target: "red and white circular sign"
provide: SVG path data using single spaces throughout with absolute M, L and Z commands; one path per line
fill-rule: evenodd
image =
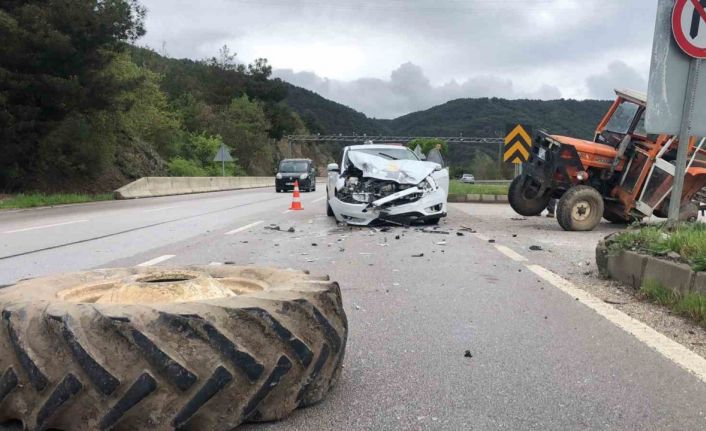
M 695 58 L 706 58 L 706 0 L 676 0 L 672 18 L 672 26 L 675 39 L 680 48 L 688 55 Z

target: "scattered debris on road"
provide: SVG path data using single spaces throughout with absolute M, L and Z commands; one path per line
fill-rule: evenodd
M 412 257 L 424 257 L 424 253 L 420 253 L 418 254 L 413 254 Z
M 488 243 L 494 243 L 497 241 L 494 239 L 490 239 L 489 238 Z
M 456 232 L 456 235 L 459 236 L 464 236 L 464 233 L 460 232 Z
M 471 352 L 469 351 L 471 350 L 466 350 L 464 354 L 464 357 L 467 358 L 471 358 L 473 357 Z
M 544 249 L 540 246 L 537 245 L 533 245 L 529 247 L 529 250 L 534 251 L 541 251 Z

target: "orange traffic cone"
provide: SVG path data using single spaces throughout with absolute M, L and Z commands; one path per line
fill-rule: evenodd
M 295 181 L 293 195 L 293 200 L 291 205 L 289 209 L 292 210 L 303 210 L 303 208 L 301 204 L 299 187 L 298 182 L 299 181 Z

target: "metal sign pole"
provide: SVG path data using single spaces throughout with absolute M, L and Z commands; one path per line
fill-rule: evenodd
M 702 59 L 692 59 L 690 62 L 686 90 L 683 113 L 680 130 L 675 169 L 675 175 L 673 188 L 670 200 L 668 225 L 674 226 L 678 223 L 682 197 L 684 178 L 685 178 L 689 145 L 691 135 L 693 114 L 696 97 L 696 91 Z
M 225 177 L 225 160 L 222 160 L 222 176 Z

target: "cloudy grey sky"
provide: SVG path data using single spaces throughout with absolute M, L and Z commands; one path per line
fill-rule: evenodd
M 243 63 L 264 56 L 273 66 L 277 76 L 377 118 L 391 118 L 457 98 L 468 97 L 542 98 L 612 98 L 612 87 L 626 87 L 645 90 L 648 74 L 656 0 L 200 0 L 141 0 L 148 7 L 147 34 L 139 43 L 174 57 L 200 59 L 215 55 L 220 47 L 227 44 Z

